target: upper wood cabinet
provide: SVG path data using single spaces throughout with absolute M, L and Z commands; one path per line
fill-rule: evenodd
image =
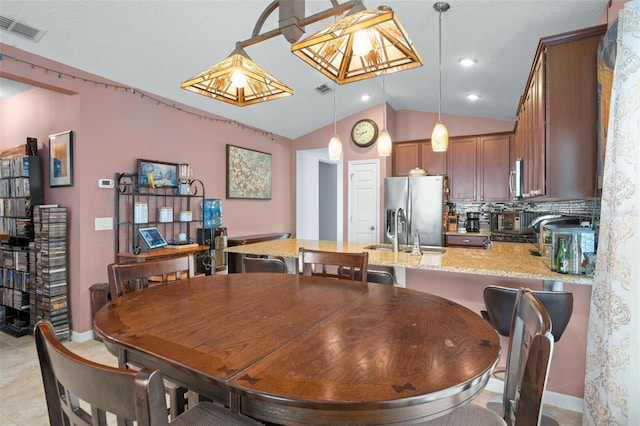
M 581 198 L 593 196 L 595 187 L 597 156 L 598 91 L 597 76 L 597 48 L 606 29 L 606 24 L 544 38 L 540 40 L 528 81 L 518 109 L 518 122 L 516 132 L 516 156 L 524 159 L 524 198 L 544 196 L 548 198 Z
M 509 186 L 508 182 L 510 169 L 510 142 L 513 134 L 497 134 L 473 137 L 451 138 L 449 142 L 449 161 L 448 170 L 450 194 L 449 198 L 451 202 L 474 201 L 508 201 L 510 197 Z
M 447 152 L 433 152 L 430 141 L 426 140 L 418 140 L 418 141 L 394 143 L 392 157 L 392 176 L 407 176 L 409 171 L 414 168 L 419 167 L 424 169 L 431 175 L 447 175 Z

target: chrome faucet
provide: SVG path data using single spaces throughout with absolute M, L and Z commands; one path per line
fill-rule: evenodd
M 403 209 L 399 207 L 396 211 L 390 210 L 391 215 L 387 217 L 387 235 L 392 242 L 393 246 L 393 252 L 397 253 L 399 251 L 399 247 L 398 242 L 399 238 L 398 236 L 400 227 L 404 227 L 406 220 Z

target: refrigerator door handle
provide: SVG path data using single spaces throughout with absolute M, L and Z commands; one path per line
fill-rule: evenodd
M 404 231 L 405 237 L 405 244 L 409 244 L 408 236 L 414 231 L 409 228 L 413 226 L 412 209 L 412 190 L 410 184 L 408 190 L 407 207 L 405 215 L 406 217 L 406 223 Z
M 509 182 L 509 190 L 511 195 L 514 196 L 516 195 L 513 183 L 514 183 L 514 179 L 516 175 L 516 171 L 515 170 L 511 170 L 510 172 L 509 179 L 508 184 Z

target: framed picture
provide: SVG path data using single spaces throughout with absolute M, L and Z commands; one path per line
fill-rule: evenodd
M 138 165 L 137 169 L 139 178 L 138 182 L 140 186 L 159 187 L 178 187 L 177 173 L 178 163 L 172 163 L 149 160 L 142 159 L 138 159 Z
M 270 200 L 272 196 L 272 161 L 271 154 L 226 144 L 226 199 L 255 199 Z
M 66 131 L 60 133 L 49 135 L 50 173 L 50 187 L 73 186 L 73 135 L 72 131 Z

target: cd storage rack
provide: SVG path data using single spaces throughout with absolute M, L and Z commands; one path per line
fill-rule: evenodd
M 30 332 L 30 294 L 35 278 L 31 273 L 31 267 L 35 259 L 28 247 L 33 238 L 32 207 L 43 203 L 41 163 L 39 156 L 25 155 L 25 149 L 20 152 L 6 155 L 0 162 L 0 239 L 1 243 L 0 248 L 0 330 L 17 338 Z
M 35 267 L 35 285 L 32 285 L 31 304 L 31 323 L 34 324 L 42 318 L 51 319 L 58 340 L 70 339 L 70 333 L 68 307 L 67 256 L 67 229 L 68 209 L 64 207 L 50 206 L 35 206 L 34 213 L 35 240 L 32 249 L 35 253 L 36 258 Z

